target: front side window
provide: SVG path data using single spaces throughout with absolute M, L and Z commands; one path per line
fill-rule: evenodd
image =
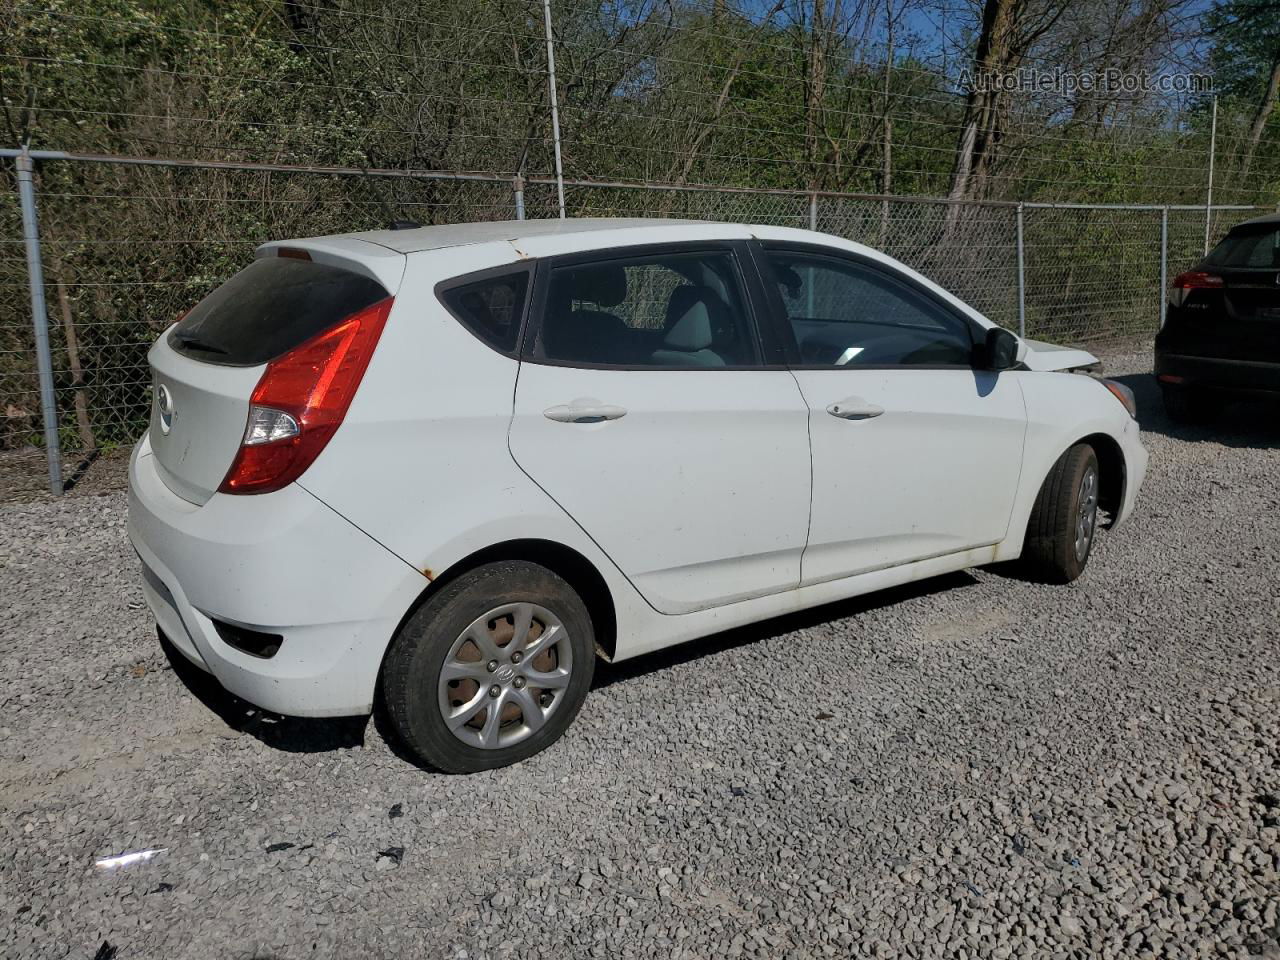
M 534 359 L 570 364 L 705 369 L 747 365 L 757 362 L 758 354 L 734 255 L 726 251 L 659 254 L 553 267 L 538 337 L 533 349 Z
M 880 270 L 851 261 L 788 250 L 766 250 L 766 256 L 798 348 L 801 366 L 869 366 L 970 365 L 974 341 L 968 325 L 915 287 Z

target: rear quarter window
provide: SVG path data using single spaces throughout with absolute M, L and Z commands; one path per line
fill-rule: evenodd
M 437 295 L 452 315 L 472 333 L 495 350 L 507 354 L 514 354 L 518 346 L 529 286 L 529 269 L 497 273 L 486 271 L 481 279 L 460 278 L 437 286 Z
M 348 316 L 390 295 L 376 280 L 340 267 L 290 258 L 267 257 L 254 261 L 203 299 L 182 318 L 169 335 L 169 344 L 176 352 L 204 362 L 241 366 L 254 366 L 268 362 L 321 333 Z

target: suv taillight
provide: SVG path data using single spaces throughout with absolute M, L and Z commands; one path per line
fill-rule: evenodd
M 218 491 L 233 494 L 253 494 L 277 491 L 299 477 L 314 461 L 341 424 L 369 362 L 394 301 L 388 297 L 352 314 L 272 361 L 268 365 L 252 395 L 248 421 L 242 443 Z
M 1223 277 L 1203 271 L 1188 271 L 1176 276 L 1171 284 L 1174 290 L 1208 289 L 1222 288 L 1224 284 Z

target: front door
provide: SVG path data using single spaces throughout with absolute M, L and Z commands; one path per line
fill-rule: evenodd
M 690 246 L 684 245 L 560 258 L 540 266 L 537 297 L 518 378 L 509 446 L 516 461 L 607 553 L 650 604 L 663 613 L 683 613 L 797 587 L 807 531 L 810 490 L 808 410 L 790 371 L 765 368 L 744 285 L 738 244 Z
M 810 584 L 997 543 L 1005 537 L 1020 473 L 1026 417 L 1017 373 L 980 371 L 971 366 L 978 325 L 908 276 L 882 264 L 799 246 L 765 245 L 762 264 L 771 287 L 776 288 L 775 309 L 794 350 L 794 371 L 809 408 L 813 466 L 813 501 L 807 547 L 803 558 L 802 583 Z

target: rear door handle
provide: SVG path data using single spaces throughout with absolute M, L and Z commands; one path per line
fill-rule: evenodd
M 567 404 L 556 405 L 544 410 L 544 417 L 554 421 L 568 423 L 593 423 L 619 419 L 627 414 L 626 408 L 617 405 L 605 404 L 592 398 L 578 398 Z
M 833 416 L 848 420 L 864 420 L 880 416 L 885 412 L 884 408 L 858 397 L 850 397 L 827 406 L 827 412 Z

